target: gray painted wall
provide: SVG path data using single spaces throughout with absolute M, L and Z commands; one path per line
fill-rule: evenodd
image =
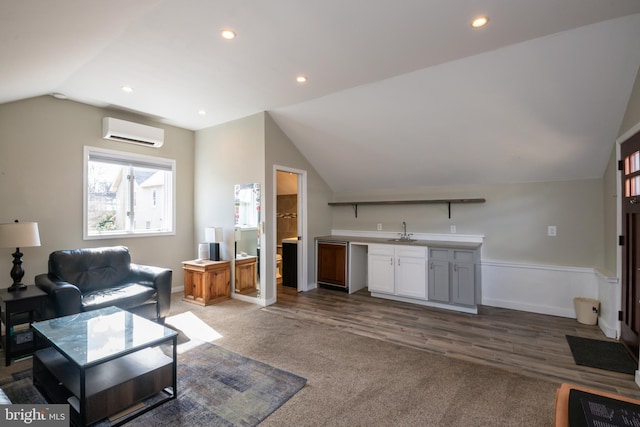
M 265 183 L 264 152 L 264 121 L 263 112 L 248 117 L 196 132 L 195 140 L 194 183 L 195 204 L 194 237 L 196 244 L 204 241 L 204 229 L 209 226 L 224 227 L 224 242 L 221 246 L 221 258 L 227 260 L 234 259 L 234 185 L 239 184 L 260 183 L 263 189 Z M 193 258 L 196 258 L 196 246 L 193 250 Z
M 316 171 L 308 161 L 297 149 L 289 139 L 268 114 L 265 114 L 265 144 L 266 148 L 265 167 L 267 175 L 265 197 L 267 201 L 266 209 L 273 214 L 267 216 L 270 221 L 266 224 L 266 230 L 271 230 L 275 219 L 275 178 L 274 165 L 289 167 L 307 172 L 307 209 L 308 227 L 307 231 L 308 277 L 308 283 L 315 283 L 315 244 L 313 238 L 317 236 L 329 234 L 332 223 L 332 211 L 328 204 L 332 199 L 333 193 L 324 180 Z M 275 253 L 270 249 L 266 262 L 269 269 L 275 268 Z M 266 238 L 267 248 L 275 248 L 275 236 L 271 233 L 267 233 Z M 267 298 L 275 298 L 275 284 L 268 288 Z M 266 276 L 271 278 L 273 273 L 270 269 Z
M 42 247 L 24 248 L 25 283 L 33 283 L 34 275 L 46 272 L 48 256 L 53 250 L 114 245 L 124 245 L 129 247 L 134 262 L 173 268 L 173 286 L 182 286 L 183 280 L 181 261 L 193 256 L 193 180 L 194 134 L 190 131 L 157 123 L 135 115 L 98 108 L 67 100 L 56 100 L 49 95 L 0 105 L 0 222 L 10 222 L 16 219 L 38 222 Z M 82 236 L 83 200 L 83 149 L 85 145 L 172 159 L 176 159 L 176 234 L 172 236 L 105 239 L 84 241 Z M 165 128 L 165 142 L 162 148 L 151 148 L 101 139 L 102 119 L 104 115 Z M 0 256 L 0 288 L 10 285 L 11 254 L 15 249 L 1 248 Z
M 275 202 L 273 166 L 278 165 L 308 171 L 309 235 L 327 234 L 331 228 L 331 213 L 327 204 L 333 195 L 327 185 L 274 122 L 267 113 L 259 113 L 252 116 L 196 132 L 195 155 L 195 241 L 204 239 L 204 226 L 220 226 L 224 228 L 225 244 L 221 247 L 223 259 L 233 259 L 233 184 L 257 182 L 262 185 L 262 206 L 264 229 L 261 253 L 264 261 L 261 279 L 264 292 L 263 296 L 267 301 L 275 297 L 275 251 L 275 237 L 271 232 L 275 218 Z M 309 241 L 309 282 L 315 281 L 313 241 Z
M 400 193 L 383 191 L 355 194 L 334 194 L 266 112 L 211 128 L 194 132 L 158 123 L 136 115 L 43 96 L 36 98 L 0 105 L 0 221 L 33 220 L 39 223 L 43 246 L 25 249 L 25 280 L 31 281 L 34 275 L 45 271 L 48 254 L 55 249 L 120 244 L 129 246 L 136 262 L 163 265 L 174 269 L 174 286 L 182 286 L 181 261 L 196 258 L 196 244 L 204 238 L 204 227 L 212 225 L 225 227 L 224 258 L 232 257 L 233 184 L 259 182 L 263 185 L 263 203 L 266 213 L 271 209 L 273 189 L 273 165 L 280 165 L 308 171 L 309 238 L 309 283 L 315 281 L 313 236 L 326 234 L 332 229 L 376 230 L 377 223 L 383 223 L 383 231 L 400 231 L 400 223 L 407 220 L 410 232 L 448 233 L 450 225 L 456 225 L 458 234 L 483 234 L 487 236 L 482 256 L 491 260 L 597 268 L 610 276 L 616 273 L 616 188 L 615 156 L 613 152 L 602 180 L 437 188 L 423 187 Z M 176 236 L 82 241 L 82 148 L 85 144 L 93 146 L 176 159 L 177 165 L 177 227 Z M 161 149 L 153 149 L 100 139 L 101 119 L 106 115 L 165 128 L 166 142 Z M 487 204 L 452 206 L 452 219 L 448 219 L 446 205 L 361 207 L 356 220 L 350 207 L 328 207 L 327 201 L 435 198 L 454 198 L 459 197 L 485 197 Z M 620 131 L 620 136 L 640 123 L 640 76 L 636 81 Z M 0 249 L 0 274 L 4 274 L 8 286 L 12 249 Z M 558 226 L 558 237 L 546 236 L 546 225 Z M 267 235 L 265 244 L 270 248 L 272 236 Z M 269 218 L 264 216 L 266 230 L 270 229 Z M 270 283 L 266 299 L 273 297 Z M 273 269 L 270 261 L 265 268 Z
M 450 226 L 455 224 L 458 234 L 478 234 L 486 236 L 482 251 L 483 259 L 487 260 L 520 263 L 582 267 L 603 267 L 603 219 L 602 180 L 573 181 L 457 187 L 434 187 L 402 192 L 384 192 L 336 195 L 336 201 L 363 200 L 398 200 L 462 198 L 486 198 L 485 204 L 452 205 L 452 218 L 448 219 L 447 205 L 420 205 L 360 206 L 357 219 L 350 207 L 334 207 L 334 229 L 376 230 L 377 224 L 381 223 L 384 231 L 400 232 L 402 220 L 407 222 L 408 232 L 435 233 L 450 233 Z M 547 237 L 547 228 L 550 224 L 557 227 L 557 237 Z

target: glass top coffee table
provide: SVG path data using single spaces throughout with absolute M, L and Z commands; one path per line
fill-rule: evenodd
M 33 328 L 38 339 L 43 339 L 45 345 L 51 345 L 35 352 L 33 359 L 33 382 L 49 403 L 69 403 L 72 423 L 85 426 L 130 409 L 128 414 L 114 421 L 114 425 L 119 425 L 168 401 L 177 397 L 177 332 L 171 329 L 115 307 L 100 309 L 34 323 Z M 157 346 L 172 343 L 172 357 L 166 354 Z

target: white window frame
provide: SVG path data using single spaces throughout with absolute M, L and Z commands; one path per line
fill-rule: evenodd
M 89 146 L 84 146 L 83 156 L 83 240 L 91 240 L 121 238 L 136 237 L 164 236 L 176 234 L 176 161 L 171 159 L 106 149 Z M 171 213 L 171 220 L 170 218 L 171 229 L 166 231 L 155 231 L 147 232 L 143 230 L 134 231 L 129 229 L 122 231 L 110 231 L 97 235 L 89 235 L 88 230 L 88 182 L 89 160 L 91 155 L 96 155 L 118 161 L 154 166 L 161 168 L 170 169 L 172 173 L 172 180 L 169 201 L 172 205 L 168 208 Z

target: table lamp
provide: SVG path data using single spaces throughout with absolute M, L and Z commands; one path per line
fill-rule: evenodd
M 19 222 L 17 220 L 13 223 L 6 223 L 0 224 L 0 247 L 9 248 L 17 248 L 13 255 L 13 267 L 11 270 L 10 275 L 13 280 L 13 284 L 6 290 L 10 291 L 14 291 L 26 288 L 27 286 L 21 282 L 25 273 L 22 264 L 22 254 L 19 247 L 33 247 L 41 245 L 39 236 L 38 225 L 36 222 Z

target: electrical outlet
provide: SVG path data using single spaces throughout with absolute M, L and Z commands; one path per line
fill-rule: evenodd
M 377 231 L 382 231 L 382 225 L 383 224 L 379 223 L 377 225 Z
M 555 237 L 557 234 L 557 230 L 556 226 L 548 226 L 548 228 L 547 232 L 548 236 L 550 236 Z
M 456 225 L 450 225 L 450 232 L 454 234 L 458 231 L 457 230 Z

